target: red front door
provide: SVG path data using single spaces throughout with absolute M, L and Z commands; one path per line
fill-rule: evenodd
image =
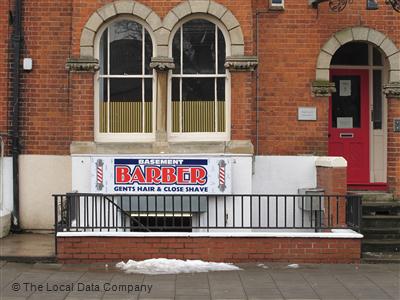
M 330 156 L 342 156 L 348 161 L 347 176 L 348 185 L 364 185 L 370 183 L 369 143 L 369 128 L 370 124 L 369 115 L 369 76 L 368 70 L 331 70 L 331 81 L 335 83 L 336 87 L 336 92 L 330 97 L 329 116 L 329 149 L 328 151 Z

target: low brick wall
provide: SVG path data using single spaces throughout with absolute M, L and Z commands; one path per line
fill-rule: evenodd
M 361 239 L 337 238 L 293 238 L 259 237 L 149 237 L 57 237 L 58 258 L 59 262 L 66 263 L 115 262 L 128 259 L 139 260 L 154 258 L 197 259 L 219 262 L 249 262 L 260 261 L 306 263 L 356 263 L 360 262 Z

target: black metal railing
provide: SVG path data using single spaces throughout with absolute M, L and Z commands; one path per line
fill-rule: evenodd
M 131 231 L 135 232 L 174 231 L 184 231 L 188 232 L 246 230 L 257 231 L 268 230 L 304 230 L 323 231 L 339 228 L 349 228 L 358 231 L 360 222 L 361 210 L 361 197 L 354 195 L 219 195 L 116 195 L 71 193 L 63 195 L 54 195 L 56 232 L 87 231 Z

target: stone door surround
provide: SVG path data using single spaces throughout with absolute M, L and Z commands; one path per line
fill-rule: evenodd
M 332 58 L 336 51 L 344 44 L 355 41 L 367 42 L 379 47 L 389 62 L 389 83 L 384 86 L 384 91 L 387 96 L 391 98 L 400 98 L 400 50 L 388 36 L 374 29 L 365 27 L 350 27 L 335 33 L 323 46 L 317 59 L 316 72 L 316 79 L 312 84 L 312 89 L 315 96 L 330 96 L 331 92 L 336 88 L 330 83 L 329 72 Z

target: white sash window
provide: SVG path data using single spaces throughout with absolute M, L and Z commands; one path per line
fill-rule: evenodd
M 172 55 L 176 64 L 170 79 L 169 108 L 169 126 L 170 140 L 229 140 L 229 101 L 230 88 L 228 72 L 224 66 L 226 57 L 226 44 L 224 34 L 216 24 L 204 19 L 193 19 L 183 24 L 176 32 L 172 42 Z

